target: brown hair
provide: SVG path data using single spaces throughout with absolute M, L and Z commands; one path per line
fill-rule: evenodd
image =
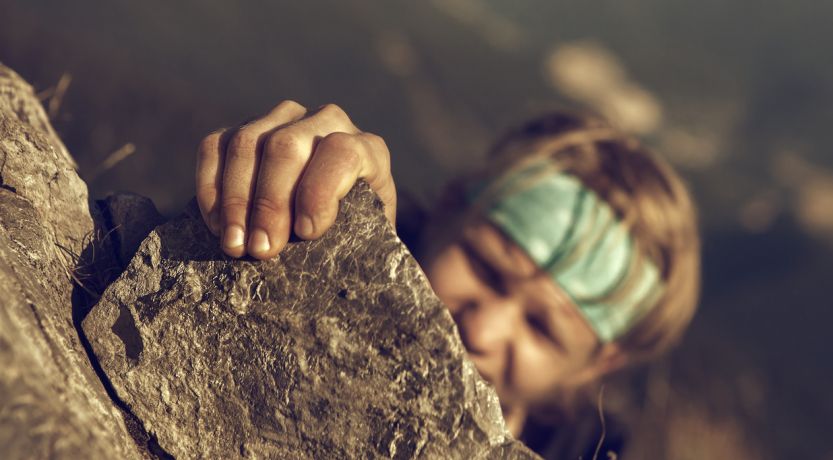
M 617 130 L 599 117 L 561 112 L 554 112 L 535 118 L 509 132 L 495 144 L 490 153 L 488 165 L 474 179 L 478 181 L 497 180 L 543 158 L 550 158 L 558 168 L 576 177 L 608 203 L 630 232 L 642 254 L 658 267 L 664 284 L 663 294 L 646 315 L 624 336 L 616 340 L 631 362 L 645 360 L 662 353 L 679 340 L 694 314 L 698 300 L 700 280 L 700 246 L 695 208 L 686 186 L 670 165 L 641 145 L 636 139 Z

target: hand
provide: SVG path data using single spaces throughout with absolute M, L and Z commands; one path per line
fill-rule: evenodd
M 390 171 L 390 158 L 387 146 L 381 137 L 360 131 L 341 108 L 331 104 L 323 106 L 310 115 L 301 104 L 285 100 L 264 116 L 237 129 L 217 131 L 204 138 L 199 147 L 196 175 L 197 199 L 204 220 L 214 234 L 220 236 L 223 251 L 234 258 L 247 254 L 259 259 L 275 257 L 287 243 L 292 228 L 298 237 L 305 239 L 318 239 L 336 220 L 339 200 L 345 196 L 359 178 L 366 180 L 383 201 L 387 218 L 393 224 L 395 219 L 396 203 L 395 185 Z

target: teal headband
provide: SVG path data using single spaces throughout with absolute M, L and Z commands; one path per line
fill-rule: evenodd
M 558 286 L 569 295 L 602 342 L 610 342 L 626 334 L 657 302 L 663 288 L 657 267 L 637 250 L 630 232 L 617 218 L 609 205 L 588 188 L 576 177 L 556 170 L 547 163 L 525 169 L 477 191 L 475 199 L 480 200 L 484 191 L 488 192 L 485 213 L 488 219 L 523 249 L 540 268 L 547 272 Z

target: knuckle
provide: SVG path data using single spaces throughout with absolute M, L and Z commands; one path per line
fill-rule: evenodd
M 284 111 L 306 111 L 305 107 L 299 103 L 293 100 L 284 100 L 278 104 L 275 108 Z
M 371 141 L 375 147 L 385 155 L 388 159 L 390 156 L 390 152 L 386 142 L 381 136 L 371 133 L 370 136 Z
M 228 150 L 229 155 L 238 158 L 253 158 L 256 153 L 257 144 L 258 140 L 258 136 L 247 128 L 242 128 L 230 139 Z
M 333 103 L 329 103 L 320 107 L 318 113 L 325 117 L 335 119 L 340 121 L 348 119 L 346 112 L 339 106 Z
M 374 155 L 377 159 L 380 165 L 384 170 L 389 171 L 390 169 L 390 152 L 383 138 L 377 134 L 369 133 L 365 133 L 366 138 Z
M 211 156 L 216 153 L 219 147 L 221 138 L 222 132 L 213 132 L 202 139 L 199 144 L 198 149 L 198 155 L 203 158 Z
M 349 165 L 356 167 L 360 166 L 362 162 L 362 157 L 359 151 L 354 144 L 353 148 L 347 148 L 343 150 L 341 154 L 344 158 L 344 161 Z
M 380 136 L 374 133 L 368 132 L 364 132 L 363 135 L 367 140 L 370 143 L 375 147 L 386 146 L 384 139 Z
M 347 133 L 339 132 L 328 134 L 322 141 L 326 148 L 346 152 L 356 152 L 361 147 L 360 142 L 355 136 Z
M 304 153 L 301 147 L 302 141 L 299 135 L 287 130 L 280 130 L 269 136 L 267 143 L 267 147 L 264 152 L 264 155 L 277 159 L 282 159 L 292 161 L 305 161 Z
M 225 195 L 222 199 L 222 209 L 225 211 L 223 212 L 244 210 L 248 207 L 248 201 L 246 198 L 237 196 L 229 196 Z
M 262 196 L 260 197 L 256 197 L 252 205 L 252 209 L 256 215 L 261 216 L 277 215 L 288 210 L 288 207 L 286 203 L 282 203 L 269 197 Z

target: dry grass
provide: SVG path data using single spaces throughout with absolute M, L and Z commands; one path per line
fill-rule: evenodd
M 66 269 L 67 275 L 94 300 L 99 299 L 102 293 L 120 271 L 120 269 L 112 255 L 112 244 L 111 235 L 119 228 L 117 226 L 105 232 L 100 229 L 93 230 L 84 235 L 82 242 L 83 251 L 80 255 L 72 249 L 58 243 L 55 245 L 71 260 Z

